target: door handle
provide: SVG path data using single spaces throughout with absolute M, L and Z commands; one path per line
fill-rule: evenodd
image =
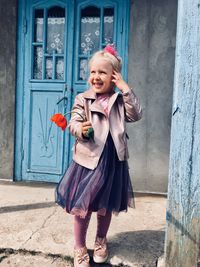
M 61 101 L 69 99 L 65 96 L 61 98 L 56 104 L 59 104 Z

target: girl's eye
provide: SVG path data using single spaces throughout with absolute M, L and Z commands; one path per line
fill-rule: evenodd
M 92 74 L 93 74 L 96 72 L 94 71 L 89 72 Z
M 106 72 L 102 71 L 101 70 L 100 74 L 106 74 Z

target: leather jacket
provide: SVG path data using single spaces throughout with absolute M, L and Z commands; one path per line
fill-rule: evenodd
M 73 147 L 73 160 L 84 167 L 91 169 L 95 169 L 97 165 L 104 148 L 109 132 L 110 131 L 116 150 L 119 160 L 123 161 L 128 159 L 127 136 L 126 131 L 125 122 L 134 122 L 140 120 L 142 116 L 142 109 L 138 98 L 131 89 L 122 94 L 118 92 L 112 94 L 109 100 L 108 108 L 109 116 L 107 117 L 100 103 L 98 102 L 96 94 L 92 89 L 86 91 L 77 95 L 71 112 L 76 111 L 83 116 L 85 120 L 90 121 L 94 130 L 94 140 L 86 138 L 82 135 L 82 125 L 83 119 L 77 113 L 73 113 L 68 127 L 72 135 L 76 137 L 76 141 Z

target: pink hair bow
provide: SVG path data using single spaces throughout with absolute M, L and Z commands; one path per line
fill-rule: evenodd
M 113 45 L 107 44 L 105 48 L 104 47 L 104 51 L 105 51 L 111 54 L 116 57 L 117 57 L 117 52 L 114 47 Z

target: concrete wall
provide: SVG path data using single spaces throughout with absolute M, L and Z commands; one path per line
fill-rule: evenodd
M 132 33 L 129 44 L 129 83 L 135 87 L 136 94 L 140 97 L 143 108 L 143 119 L 133 125 L 128 125 L 128 132 L 131 137 L 129 141 L 130 159 L 129 163 L 131 176 L 135 190 L 140 191 L 163 192 L 167 192 L 167 185 L 170 139 L 171 117 L 174 67 L 175 57 L 176 30 L 177 18 L 177 1 L 171 0 L 131 0 L 131 25 L 130 32 Z
M 16 0 L 0 0 L 0 25 L 4 25 L 0 27 L 0 178 L 13 179 L 13 169 L 14 147 L 14 127 L 15 105 L 15 75 L 16 53 L 16 4 Z

